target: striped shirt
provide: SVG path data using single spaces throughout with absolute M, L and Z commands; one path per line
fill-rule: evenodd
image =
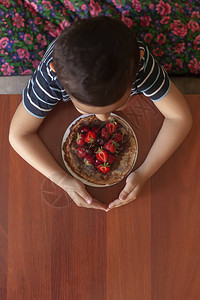
M 69 96 L 62 86 L 57 77 L 55 72 L 50 68 L 50 64 L 53 60 L 53 48 L 55 43 L 55 39 L 49 46 L 40 64 L 33 74 L 27 85 L 23 91 L 23 103 L 26 110 L 36 117 L 43 118 L 52 110 L 57 103 L 61 100 L 65 102 L 71 100 Z M 142 41 L 138 41 L 139 48 L 145 52 L 140 62 L 139 69 L 132 87 L 131 95 L 142 93 L 154 101 L 159 100 L 166 95 L 170 87 L 170 80 L 165 70 L 154 58 L 149 51 L 147 46 Z
M 131 95 L 137 94 L 138 93 L 142 93 L 146 96 L 150 98 L 151 100 L 156 101 L 161 99 L 168 93 L 170 86 L 170 81 L 167 73 L 165 70 L 157 61 L 152 55 L 149 51 L 148 47 L 141 41 L 138 40 L 139 49 L 144 51 L 144 54 L 140 62 L 139 66 L 139 70 L 136 76 L 136 78 L 133 84 L 132 89 Z

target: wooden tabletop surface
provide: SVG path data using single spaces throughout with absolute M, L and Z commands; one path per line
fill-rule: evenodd
M 174 154 L 146 184 L 138 198 L 127 205 L 107 212 L 77 207 L 65 192 L 26 163 L 8 144 L 8 133 L 10 121 L 21 99 L 21 95 L 1 95 L 0 100 L 0 137 L 1 143 L 0 164 L 1 168 L 0 175 L 0 300 L 144 300 L 198 300 L 200 296 L 200 95 L 186 95 L 194 120 L 193 128 L 183 143 Z M 127 108 L 120 115 L 130 123 L 134 130 L 138 139 L 139 153 L 135 169 L 143 162 L 161 126 L 163 118 L 151 101 L 143 96 L 136 96 Z M 61 155 L 61 141 L 66 128 L 79 114 L 70 103 L 59 103 L 46 119 L 39 130 L 39 135 L 60 165 L 64 168 Z M 103 188 L 86 187 L 92 196 L 105 203 L 109 203 L 117 196 L 124 186 L 124 181 L 111 187 Z

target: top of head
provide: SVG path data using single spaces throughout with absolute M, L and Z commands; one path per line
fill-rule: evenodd
M 131 87 L 137 72 L 139 64 L 139 49 L 135 35 L 122 21 L 108 17 L 102 16 L 79 20 L 74 23 L 61 34 L 56 41 L 53 53 L 53 62 L 58 78 L 67 92 L 79 101 L 88 105 L 97 106 L 103 106 L 111 104 L 119 100 L 124 94 L 128 87 Z

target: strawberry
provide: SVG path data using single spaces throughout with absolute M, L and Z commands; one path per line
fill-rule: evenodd
M 119 147 L 119 146 L 118 142 L 117 144 L 115 140 L 111 139 L 106 143 L 105 143 L 103 147 L 104 147 L 105 150 L 107 150 L 112 153 L 115 153 L 117 148 Z
M 101 131 L 101 135 L 100 133 L 101 138 L 105 139 L 105 140 L 109 139 L 110 135 L 110 133 L 109 133 L 107 128 L 105 127 L 103 127 Z
M 117 129 L 117 123 L 113 120 L 112 120 L 106 124 L 106 128 L 108 129 L 109 134 L 113 134 Z
M 109 164 L 113 164 L 116 158 L 114 155 L 110 154 L 108 154 L 107 163 Z
M 113 136 L 113 139 L 117 142 L 121 142 L 123 137 L 122 138 L 122 134 L 120 132 L 116 132 Z
M 110 170 L 110 166 L 107 164 L 102 164 L 104 165 L 99 165 L 98 164 L 97 169 L 104 174 L 107 174 Z
M 82 133 L 87 133 L 89 131 L 89 127 L 87 126 L 82 126 L 80 130 Z
M 85 148 L 81 146 L 77 148 L 77 154 L 79 158 L 84 158 L 86 154 Z
M 96 158 L 102 162 L 106 162 L 108 157 L 108 153 L 104 150 L 101 148 L 99 148 L 96 154 Z
M 85 143 L 84 139 L 85 141 L 85 135 L 82 133 L 77 133 L 77 137 L 76 142 L 78 145 L 83 146 Z
M 88 131 L 86 137 L 85 138 L 85 142 L 88 143 L 93 143 L 94 142 L 96 138 L 96 134 L 92 131 Z
M 94 165 L 94 157 L 91 155 L 86 155 L 84 159 L 84 163 L 88 166 Z

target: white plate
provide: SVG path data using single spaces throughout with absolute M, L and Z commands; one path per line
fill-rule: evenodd
M 64 158 L 63 144 L 64 144 L 70 132 L 71 128 L 71 126 L 75 124 L 79 119 L 88 117 L 89 116 L 93 114 L 89 114 L 87 115 L 82 115 L 77 118 L 69 125 L 64 134 L 62 141 L 61 148 L 62 158 L 65 165 L 70 174 L 75 178 L 79 180 L 85 184 L 86 185 L 94 187 L 105 187 L 113 185 L 118 183 L 119 181 L 115 183 L 111 184 L 100 185 L 90 182 L 76 174 L 77 173 L 73 172 L 67 163 Z M 120 116 L 113 113 L 111 113 L 111 116 L 116 117 L 120 119 L 125 123 L 126 123 L 129 128 L 130 128 L 135 139 L 136 145 L 136 155 L 135 160 L 132 166 L 132 167 L 127 175 L 130 173 L 134 166 L 136 162 L 138 153 L 138 144 L 137 139 L 135 133 L 130 125 L 121 117 Z

